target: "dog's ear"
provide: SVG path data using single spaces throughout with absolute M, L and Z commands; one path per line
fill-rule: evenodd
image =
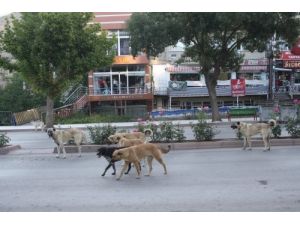
M 235 124 L 240 125 L 240 122 L 239 121 Z
M 56 131 L 55 127 L 54 129 L 53 127 L 53 131 Z

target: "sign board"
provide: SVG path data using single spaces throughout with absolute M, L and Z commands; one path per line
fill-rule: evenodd
M 232 79 L 231 82 L 231 93 L 233 97 L 244 96 L 245 96 L 245 90 L 246 88 L 245 79 Z

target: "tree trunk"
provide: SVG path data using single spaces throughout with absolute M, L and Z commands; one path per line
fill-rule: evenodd
M 54 121 L 54 112 L 53 114 L 54 103 L 53 99 L 48 96 L 47 95 L 47 99 L 46 114 L 46 128 L 50 128 L 53 127 Z
M 210 101 L 212 112 L 212 122 L 217 121 L 221 121 L 221 117 L 219 113 L 218 106 L 216 91 L 217 80 L 219 76 L 220 72 L 219 70 L 215 70 L 213 74 L 211 74 L 205 73 L 205 80 L 208 91 Z

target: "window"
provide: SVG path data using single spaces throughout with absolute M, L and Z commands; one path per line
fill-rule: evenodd
M 120 38 L 120 55 L 129 55 L 130 53 L 129 42 L 129 38 Z

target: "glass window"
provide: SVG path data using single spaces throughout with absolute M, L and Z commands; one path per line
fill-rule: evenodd
M 121 38 L 120 41 L 120 55 L 129 55 L 130 53 L 129 42 L 129 38 Z
M 123 72 L 127 71 L 127 67 L 126 66 L 122 66 L 116 65 L 118 66 L 113 66 L 112 68 L 112 72 Z
M 145 70 L 145 66 L 143 65 L 128 65 L 128 71 L 144 71 Z

